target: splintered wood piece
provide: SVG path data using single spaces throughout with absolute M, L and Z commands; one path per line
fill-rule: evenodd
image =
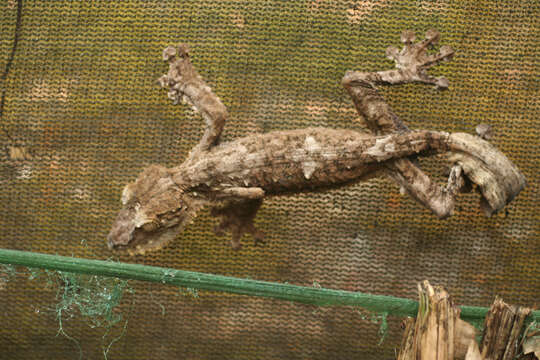
M 484 331 L 480 348 L 475 340 L 476 332 L 474 327 L 459 318 L 460 309 L 454 305 L 448 293 L 441 287 L 432 287 L 429 282 L 425 281 L 418 285 L 419 295 L 419 307 L 416 319 L 407 319 L 404 323 L 405 330 L 397 360 L 451 360 L 455 359 L 474 360 L 513 360 L 520 352 L 520 338 L 525 320 L 530 313 L 532 309 L 505 304 L 498 296 L 486 316 Z M 523 346 L 523 354 L 534 353 L 539 347 L 534 337 L 530 337 L 533 341 Z
M 402 326 L 404 329 L 404 333 L 400 347 L 400 351 L 398 355 L 398 359 L 414 359 L 415 347 L 415 318 L 408 318 L 403 321 Z
M 475 339 L 475 331 L 473 326 L 459 319 L 460 310 L 453 302 L 449 294 L 441 287 L 432 287 L 427 280 L 418 285 L 419 295 L 419 310 L 416 320 L 408 319 L 405 323 L 405 331 L 400 350 L 397 360 L 450 360 L 457 359 L 480 360 L 480 354 Z
M 506 304 L 501 298 L 497 297 L 491 307 L 485 319 L 485 328 L 481 343 L 481 349 L 482 359 L 489 360 L 510 360 L 514 359 L 518 351 L 519 343 L 519 336 L 523 327 L 525 318 L 530 314 L 531 309 L 523 307 Z
M 540 359 L 540 333 L 536 336 L 532 336 L 530 337 L 526 340 L 525 341 L 523 345 L 523 350 L 524 358 L 529 359 Z

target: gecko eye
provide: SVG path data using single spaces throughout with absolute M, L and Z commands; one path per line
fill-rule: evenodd
M 146 223 L 141 226 L 141 227 L 143 231 L 150 232 L 154 231 L 159 228 L 159 223 L 155 220 L 152 221 Z

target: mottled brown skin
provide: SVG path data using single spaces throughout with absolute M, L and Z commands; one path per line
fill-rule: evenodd
M 162 86 L 169 89 L 169 97 L 176 103 L 183 101 L 193 106 L 204 118 L 207 126 L 201 141 L 193 149 L 184 163 L 171 169 L 156 165 L 146 168 L 135 181 L 125 187 L 122 197 L 123 206 L 107 238 L 110 249 L 125 250 L 132 254 L 159 249 L 176 237 L 203 206 L 212 207 L 211 213 L 222 218 L 221 224 L 216 227 L 216 233 L 231 232 L 233 249 L 241 248 L 240 240 L 244 233 L 251 233 L 257 242 L 262 242 L 264 236 L 252 223 L 265 196 L 330 188 L 366 179 L 386 173 L 414 198 L 442 218 L 452 214 L 457 194 L 468 180 L 476 184 L 482 195 L 484 211 L 489 215 L 505 206 L 525 185 L 523 177 L 514 165 L 488 142 L 477 136 L 431 131 L 410 131 L 393 112 L 376 89 L 374 85 L 419 82 L 433 84 L 439 88 L 448 87 L 448 81 L 443 78 L 432 78 L 426 74 L 427 68 L 452 56 L 453 52 L 449 47 L 442 47 L 438 55 L 428 55 L 425 48 L 438 40 L 438 33 L 431 29 L 422 42 L 413 44 L 412 32 L 404 32 L 402 39 L 405 45 L 402 51 L 390 47 L 386 53 L 396 61 L 396 70 L 376 72 L 347 72 L 342 83 L 351 96 L 359 114 L 363 117 L 372 133 L 324 128 L 279 131 L 245 137 L 219 145 L 219 139 L 227 117 L 227 110 L 220 100 L 205 83 L 192 66 L 186 45 L 164 49 L 164 59 L 170 63 L 169 72 L 158 80 Z M 448 153 L 452 166 L 447 186 L 442 188 L 428 177 L 409 156 L 429 156 L 435 153 Z

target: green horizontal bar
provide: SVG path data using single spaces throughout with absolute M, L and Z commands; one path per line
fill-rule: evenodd
M 158 267 L 109 261 L 83 259 L 70 257 L 4 249 L 0 249 L 0 263 L 7 264 L 77 273 L 161 283 L 202 290 L 218 291 L 237 294 L 278 299 L 322 306 L 336 305 L 347 306 L 357 306 L 369 311 L 377 313 L 386 313 L 390 315 L 415 317 L 418 309 L 418 303 L 414 300 L 389 296 L 367 294 L 356 292 L 300 286 L 238 278 Z M 461 318 L 471 321 L 483 319 L 489 309 L 481 307 L 461 306 Z M 530 319 L 540 321 L 540 311 L 534 311 Z

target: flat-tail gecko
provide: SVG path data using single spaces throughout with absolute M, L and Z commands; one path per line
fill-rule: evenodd
M 514 198 L 525 185 L 524 177 L 508 158 L 480 136 L 424 130 L 410 131 L 394 113 L 377 90 L 376 85 L 401 84 L 413 82 L 431 84 L 440 89 L 448 88 L 448 82 L 444 77 L 435 78 L 427 75 L 427 69 L 453 56 L 454 52 L 449 46 L 441 46 L 437 54 L 429 54 L 427 48 L 438 42 L 439 32 L 430 29 L 423 40 L 415 43 L 413 31 L 404 31 L 401 37 L 403 48 L 388 47 L 386 55 L 396 63 L 396 69 L 376 72 L 347 71 L 342 82 L 371 133 L 325 128 L 311 128 L 252 135 L 226 143 L 218 143 L 228 114 L 225 106 L 206 84 L 191 63 L 188 46 L 184 44 L 164 49 L 163 57 L 169 64 L 169 71 L 158 80 L 167 91 L 174 103 L 187 102 L 201 114 L 207 124 L 204 135 L 182 164 L 172 168 L 155 165 L 147 167 L 134 182 L 127 185 L 122 192 L 122 207 L 107 238 L 110 249 L 125 250 L 131 254 L 140 254 L 161 248 L 175 238 L 203 207 L 212 207 L 211 213 L 223 219 L 216 229 L 217 235 L 229 230 L 232 234 L 232 248 L 241 248 L 240 240 L 244 233 L 250 233 L 257 242 L 263 240 L 263 233 L 254 226 L 253 220 L 265 196 L 332 188 L 368 179 L 386 173 L 406 192 L 441 219 L 452 214 L 457 193 L 474 183 L 481 194 L 481 204 L 487 216 L 498 211 Z M 447 185 L 442 187 L 432 181 L 411 157 L 432 155 L 447 152 L 451 167 Z

